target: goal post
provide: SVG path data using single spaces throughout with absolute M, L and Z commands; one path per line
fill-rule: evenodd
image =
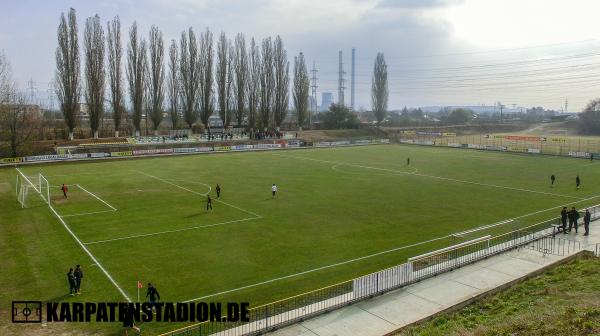
M 39 200 L 35 195 L 38 195 L 43 203 L 50 205 L 50 187 L 46 178 L 40 173 L 33 176 L 28 176 L 24 174 L 17 168 L 17 174 L 15 190 L 16 197 L 22 208 L 27 208 L 38 204 Z
M 40 194 L 42 198 L 49 206 L 51 205 L 50 192 L 50 185 L 47 179 L 40 173 L 38 175 L 40 183 L 39 186 Z

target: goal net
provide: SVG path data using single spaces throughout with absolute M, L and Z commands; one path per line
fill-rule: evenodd
M 50 187 L 48 181 L 41 173 L 31 176 L 24 175 L 20 170 L 17 170 L 17 174 L 15 192 L 18 201 L 22 208 L 27 208 L 46 204 L 50 204 Z

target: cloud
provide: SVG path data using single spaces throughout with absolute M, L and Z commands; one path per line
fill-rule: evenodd
M 440 7 L 444 7 L 452 5 L 456 5 L 465 1 L 463 0 L 380 0 L 376 7 L 382 8 L 413 9 L 435 8 Z

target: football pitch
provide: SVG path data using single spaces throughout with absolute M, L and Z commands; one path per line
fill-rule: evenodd
M 562 206 L 575 206 L 579 209 L 600 203 L 600 162 L 570 158 L 403 145 L 375 146 L 199 155 L 23 166 L 18 168 L 27 176 L 44 175 L 51 186 L 51 200 L 58 216 L 54 216 L 38 195 L 31 191 L 28 208 L 22 210 L 15 196 L 16 169 L 0 169 L 0 196 L 3 203 L 0 245 L 9 248 L 0 254 L 10 270 L 31 280 L 25 289 L 5 278 L 2 286 L 41 300 L 51 300 L 67 291 L 65 272 L 77 262 L 85 269 L 84 294 L 92 292 L 96 300 L 137 300 L 137 281 L 156 284 L 163 301 L 249 301 L 252 307 L 337 283 L 405 262 L 407 258 L 481 236 L 511 231 L 555 217 Z M 503 224 L 458 237 L 453 234 L 496 223 Z M 59 187 L 64 183 L 69 186 L 69 198 L 64 200 Z M 213 198 L 212 211 L 206 211 L 207 194 Z M 23 248 L 23 255 L 11 256 L 8 252 Z M 214 189 L 218 183 L 223 189 L 218 200 Z M 581 176 L 582 188 L 575 189 L 575 178 Z M 550 174 L 557 176 L 556 186 L 550 187 Z M 272 198 L 271 186 L 275 182 L 279 192 Z

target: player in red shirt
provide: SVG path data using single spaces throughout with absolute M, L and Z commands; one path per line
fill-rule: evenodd
M 63 193 L 65 199 L 68 198 L 67 195 L 68 189 L 67 185 L 63 184 L 62 185 L 61 189 Z

